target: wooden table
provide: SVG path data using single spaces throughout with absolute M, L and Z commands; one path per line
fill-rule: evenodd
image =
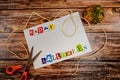
M 7 40 L 8 36 L 11 32 L 13 30 L 12 28 L 13 26 L 16 30 L 14 33 L 15 35 L 11 37 L 7 43 L 8 44 L 10 49 L 19 55 L 23 57 L 25 55 L 25 51 L 21 46 L 17 44 L 20 41 L 25 44 L 26 48 L 28 46 L 27 45 L 24 37 L 22 28 L 23 28 L 26 22 L 32 11 L 36 11 L 37 12 L 41 15 L 51 19 L 53 19 L 60 11 L 70 9 L 74 11 L 74 12 L 78 11 L 82 17 L 84 10 L 87 6 L 92 5 L 98 4 L 104 7 L 105 13 L 105 17 L 101 23 L 92 25 L 94 27 L 96 27 L 96 29 L 90 30 L 86 23 L 85 25 L 85 29 L 87 33 L 93 52 L 97 50 L 102 46 L 104 42 L 104 37 L 105 39 L 103 32 L 98 28 L 104 28 L 107 33 L 108 38 L 108 42 L 104 49 L 98 53 L 90 57 L 82 59 L 82 60 L 79 64 L 79 68 L 78 72 L 74 75 L 70 75 L 75 71 L 79 57 L 74 58 L 67 60 L 36 70 L 35 70 L 32 65 L 29 72 L 30 76 L 30 80 L 34 80 L 35 76 L 37 80 L 120 80 L 120 1 L 118 0 L 0 0 L 0 80 L 18 80 L 23 71 L 24 70 L 20 70 L 18 71 L 13 75 L 6 75 L 5 70 L 6 66 L 15 65 L 26 63 L 27 60 L 20 60 L 18 59 L 8 51 L 5 49 L 4 44 L 5 40 Z M 37 24 L 40 23 L 40 18 L 36 16 L 33 16 L 28 26 L 29 27 Z M 69 14 L 67 12 L 58 17 Z

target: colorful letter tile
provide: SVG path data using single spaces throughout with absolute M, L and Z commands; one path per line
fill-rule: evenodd
M 66 54 L 67 56 L 72 55 L 72 51 L 67 51 Z
M 34 30 L 29 30 L 30 37 L 31 36 L 35 35 L 34 34 Z
M 38 34 L 43 33 L 43 27 L 39 27 L 38 30 Z
M 87 45 L 86 45 L 83 47 L 85 51 L 87 49 Z
M 48 62 L 52 62 L 52 56 L 53 55 L 49 54 L 47 55 L 46 56 L 46 61 Z
M 53 30 L 55 28 L 54 24 L 50 24 L 48 25 L 49 27 L 48 26 L 49 30 Z
M 83 51 L 83 48 L 81 44 L 77 44 L 76 47 L 77 52 L 79 52 Z
M 46 64 L 46 58 L 41 58 L 42 62 L 42 64 Z
M 64 58 L 66 57 L 66 53 L 64 52 L 60 52 L 61 57 Z
M 75 54 L 73 53 L 77 53 L 76 49 L 72 49 L 72 53 Z
M 44 31 L 49 31 L 49 28 L 48 27 L 44 27 Z
M 60 53 L 56 53 L 56 58 L 58 59 L 62 58 L 61 57 Z
M 52 55 L 54 61 L 55 59 L 56 61 L 56 56 L 54 55 Z

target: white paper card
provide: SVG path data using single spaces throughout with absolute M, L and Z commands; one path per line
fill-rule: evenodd
M 31 50 L 32 46 L 34 47 L 33 56 L 35 56 L 41 49 L 42 51 L 42 52 L 37 58 L 34 62 L 34 67 L 35 69 L 49 65 L 55 63 L 68 59 L 78 56 L 82 55 L 83 54 L 91 52 L 92 50 L 91 48 L 87 37 L 82 23 L 78 12 L 76 12 L 71 14 L 70 14 L 54 20 L 55 21 L 52 21 L 37 25 L 30 28 L 24 30 L 24 34 L 28 45 L 29 51 Z M 73 36 L 69 37 L 65 36 L 63 33 L 64 30 L 65 34 L 70 35 L 75 31 L 75 34 Z M 72 21 L 73 19 L 76 26 L 76 32 L 75 30 L 75 26 Z M 74 16 L 73 17 L 71 20 L 70 15 Z M 64 26 L 63 24 L 64 22 Z

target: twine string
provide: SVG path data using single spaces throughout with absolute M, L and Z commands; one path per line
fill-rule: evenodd
M 107 35 L 106 31 L 102 28 L 99 28 L 103 31 L 105 38 L 104 43 L 99 49 L 92 53 L 82 55 L 79 59 L 77 64 L 76 69 L 74 73 L 71 74 L 74 75 L 77 73 L 77 72 L 79 68 L 79 64 L 82 59 L 86 58 L 87 60 L 87 58 L 96 54 L 104 49 L 104 48 L 107 44 Z M 84 20 L 88 23 L 90 29 L 94 29 L 93 28 L 90 24 L 86 18 L 82 17 L 80 18 Z
M 70 16 L 70 18 L 68 18 L 63 22 L 63 24 L 62 24 L 62 31 L 63 31 L 63 33 L 66 37 L 71 37 L 71 36 L 74 36 L 75 33 L 77 29 L 76 28 L 78 27 L 76 25 L 73 19 L 74 17 L 79 17 L 79 16 L 72 16 L 72 15 Z M 78 61 L 78 64 L 77 63 L 76 69 L 74 73 L 72 73 L 72 75 L 76 74 L 78 70 L 79 65 L 80 62 L 83 58 L 88 58 L 88 57 L 98 53 L 98 52 L 102 51 L 106 45 L 107 43 L 107 34 L 106 31 L 103 28 L 100 27 L 100 28 L 103 32 L 105 37 L 104 44 L 99 49 L 94 52 L 89 54 L 85 54 L 80 57 Z M 69 35 L 65 33 L 63 28 L 66 21 L 71 18 L 72 21 L 73 23 L 75 28 L 75 31 L 73 32 L 73 34 Z M 87 23 L 90 29 L 93 29 L 93 28 L 86 18 L 83 17 L 80 17 L 81 19 L 85 20 Z M 59 15 L 66 11 L 62 11 Z M 70 9 L 69 12 L 72 12 Z M 71 13 L 70 13 L 71 14 Z M 57 15 L 58 16 L 58 15 Z
M 10 37 L 12 37 L 15 30 L 14 31 L 14 27 L 13 30 L 9 36 L 8 37 L 6 41 L 5 39 L 4 45 L 8 52 L 9 52 L 14 55 L 19 59 L 27 59 L 28 55 L 28 52 L 26 48 L 22 42 L 18 42 L 17 44 L 20 44 L 25 50 L 26 54 L 27 55 L 23 58 L 19 56 L 14 52 L 8 48 L 7 42 L 9 41 Z M 15 35 L 15 34 L 14 33 L 14 35 Z
M 104 43 L 99 49 L 92 53 L 83 55 L 79 58 L 78 63 L 76 67 L 76 69 L 74 73 L 72 73 L 72 75 L 76 74 L 78 70 L 80 61 L 84 58 L 88 58 L 88 57 L 93 55 L 101 51 L 101 49 L 102 51 L 105 46 L 106 46 L 107 42 L 107 35 L 106 31 L 102 28 L 100 28 L 104 33 L 105 38 Z M 64 10 L 60 12 L 55 16 L 54 20 L 55 19 L 66 11 L 70 12 L 70 18 L 72 21 L 74 25 L 75 29 L 76 30 L 72 33 L 74 34 L 68 35 L 64 32 L 64 31 L 63 27 L 65 23 L 69 18 L 68 18 L 63 22 L 62 27 L 63 34 L 67 37 L 73 36 L 75 33 L 77 29 L 77 27 L 73 19 L 75 16 L 72 16 L 72 10 Z M 14 31 L 15 30 L 13 30 L 10 35 L 9 35 L 7 40 L 5 42 L 6 49 L 12 54 L 18 58 L 19 59 L 25 59 L 28 57 L 23 58 L 19 56 L 14 52 L 9 49 L 6 44 L 11 36 L 13 35 Z M 42 18 L 43 19 L 50 21 L 50 20 L 42 16 L 36 12 L 32 12 L 27 21 L 24 27 L 23 26 L 23 30 L 26 29 L 30 20 L 34 14 Z M 25 50 L 27 54 L 25 55 L 28 56 L 28 52 L 26 48 L 22 42 L 19 42 L 19 44 L 21 44 Z M 91 26 L 87 19 L 86 19 L 82 17 L 80 18 L 84 20 L 88 23 L 90 29 L 93 29 L 93 27 L 91 27 Z

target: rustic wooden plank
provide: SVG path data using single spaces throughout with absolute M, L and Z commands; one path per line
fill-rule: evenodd
M 35 9 L 33 10 L 4 10 L 0 11 L 0 32 L 9 32 L 13 29 L 10 29 L 14 26 L 17 30 L 17 32 L 22 32 L 21 28 L 23 28 L 32 11 L 36 11 L 37 12 L 41 15 L 46 17 L 50 19 L 54 19 L 54 18 L 56 15 L 57 14 L 64 9 L 41 9 L 39 10 Z M 120 32 L 120 26 L 119 28 L 120 22 L 120 16 L 119 11 L 117 11 L 115 10 L 119 8 L 104 8 L 105 12 L 105 17 L 102 22 L 98 24 L 93 25 L 91 26 L 96 27 L 100 28 L 99 27 L 103 28 L 108 32 Z M 28 26 L 29 27 L 39 24 L 42 22 L 46 22 L 43 20 L 42 21 L 40 20 L 42 19 L 37 16 L 33 16 L 33 17 L 30 22 Z M 102 32 L 101 30 L 97 29 L 90 30 L 90 28 L 86 27 L 85 28 L 87 32 Z M 77 11 L 80 13 L 81 17 L 84 11 L 84 9 L 72 9 L 75 13 Z M 58 17 L 62 17 L 61 16 L 69 14 L 70 13 L 66 12 L 61 15 Z M 87 26 L 87 24 L 83 24 L 86 26 Z
M 23 33 L 22 29 L 32 11 L 36 11 L 40 14 L 48 18 L 53 19 L 55 16 L 57 14 L 64 9 L 72 9 L 74 12 L 79 11 L 81 16 L 82 15 L 84 10 L 87 6 L 92 5 L 98 4 L 104 7 L 105 12 L 105 16 L 104 20 L 100 23 L 98 24 L 92 25 L 93 27 L 98 28 L 102 27 L 103 28 L 107 31 L 108 39 L 108 43 L 106 47 L 100 52 L 90 57 L 82 59 L 80 63 L 78 72 L 74 75 L 71 75 L 74 71 L 76 67 L 79 57 L 74 58 L 63 61 L 46 67 L 35 70 L 34 70 L 33 66 L 31 66 L 30 71 L 30 80 L 34 80 L 35 76 L 37 75 L 39 76 L 35 79 L 38 80 L 120 80 L 120 51 L 120 4 L 119 0 L 69 0 L 0 0 L 0 80 L 18 80 L 23 71 L 24 70 L 20 70 L 18 71 L 13 75 L 7 75 L 5 72 L 5 68 L 10 65 L 17 65 L 26 63 L 26 60 L 19 60 L 14 56 L 7 51 L 4 47 L 4 42 L 7 38 L 12 29 L 11 27 L 14 26 L 17 31 L 16 35 L 11 38 L 7 44 L 11 46 L 9 47 L 16 53 L 21 56 L 24 56 L 25 50 L 18 44 L 16 45 L 17 42 L 20 41 L 24 43 L 26 47 L 28 47 L 27 46 Z M 91 29 L 86 25 L 88 24 L 84 23 L 87 34 L 90 41 L 91 46 L 93 49 L 93 51 L 95 51 L 101 47 L 103 43 L 104 39 L 104 36 L 102 31 L 98 29 L 89 30 Z M 41 23 L 41 19 L 36 16 L 33 16 L 32 20 L 30 22 L 29 27 L 35 25 L 39 23 Z M 67 12 L 59 16 L 60 17 L 69 13 Z M 6 10 L 9 9 L 11 10 Z
M 35 7 L 36 5 L 38 9 L 38 7 L 47 8 L 53 8 L 55 5 L 55 8 L 62 8 L 60 7 L 65 8 L 76 8 L 85 7 L 91 5 L 102 5 L 104 7 L 119 7 L 120 6 L 118 2 L 119 1 L 113 0 L 101 0 L 103 1 L 99 0 L 84 0 L 86 1 L 80 0 L 73 0 L 75 1 L 71 0 L 56 0 L 50 1 L 52 0 L 46 1 L 44 0 L 44 2 L 38 1 L 37 0 L 35 1 L 36 0 L 32 1 L 31 0 L 30 5 L 32 5 L 33 8 L 35 4 Z
M 22 8 L 29 4 L 29 0 L 0 0 L 0 9 L 17 9 L 17 7 L 21 7 Z M 16 8 L 15 8 L 16 7 Z
M 20 3 L 25 2 L 29 2 L 29 0 L 0 0 L 1 5 L 2 4 L 13 3 Z
M 98 53 L 93 56 L 90 57 L 90 59 L 95 60 L 119 60 L 120 58 L 120 53 L 119 55 L 120 51 L 120 33 L 107 33 L 108 37 L 108 42 L 106 46 L 102 51 Z M 27 45 L 25 39 L 23 35 L 23 33 L 17 33 L 16 35 L 11 38 L 7 44 L 7 45 L 11 45 L 8 47 L 13 50 L 16 53 L 21 56 L 24 56 L 25 50 L 18 44 L 16 43 L 20 41 L 24 43 L 27 48 Z M 89 41 L 90 41 L 91 46 L 93 50 L 93 52 L 97 50 L 103 45 L 104 39 L 104 34 L 102 33 L 87 33 Z M 7 38 L 8 37 L 8 33 L 1 33 L 0 36 L 0 57 L 1 55 L 0 59 L 2 60 L 3 59 L 16 59 L 15 56 L 14 56 L 7 51 L 4 47 L 4 42 Z M 73 58 L 73 60 L 77 60 L 79 57 L 77 58 Z
M 99 0 L 83 0 L 85 1 L 81 0 L 1 0 L 0 3 L 0 9 L 29 9 L 38 8 L 36 9 L 43 8 L 84 8 L 91 5 L 100 5 L 104 7 L 120 7 L 120 5 L 119 1 L 115 0 L 101 0 L 103 1 Z
M 72 80 L 81 79 L 79 80 L 84 79 L 95 79 L 99 80 L 99 78 L 103 79 L 104 80 L 113 78 L 118 79 L 120 78 L 120 71 L 119 73 L 120 67 L 119 69 L 120 63 L 118 62 L 93 62 L 91 61 L 87 62 L 81 61 L 80 65 L 79 66 L 78 72 L 74 75 L 70 75 L 75 71 L 77 63 L 78 62 L 70 61 L 64 61 L 57 63 L 46 67 L 35 70 L 32 65 L 29 71 L 30 76 L 32 76 L 29 78 L 33 79 L 36 75 L 39 75 L 37 80 L 41 79 L 46 80 L 44 79 L 51 80 L 59 80 L 64 79 L 62 80 L 70 79 Z M 1 78 L 6 79 L 11 78 L 16 79 L 14 78 L 18 79 L 21 74 L 24 71 L 22 70 L 17 71 L 14 75 L 7 75 L 5 72 L 5 68 L 10 65 L 17 65 L 22 64 L 27 62 L 25 61 L 6 61 L 2 60 L 4 61 L 0 61 L 1 65 L 0 70 L 1 71 L 0 74 L 3 76 L 0 76 L 0 80 Z
M 79 67 L 80 68 L 77 74 L 73 76 L 72 77 L 71 72 L 73 72 L 75 68 L 77 63 L 78 57 L 61 62 L 58 63 L 47 67 L 36 70 L 34 70 L 31 66 L 30 73 L 30 79 L 33 79 L 36 75 L 40 75 L 35 79 L 40 80 L 67 80 L 87 80 L 85 79 L 94 80 L 100 80 L 98 79 L 107 80 L 119 80 L 120 78 L 120 72 L 119 74 L 120 69 L 119 67 L 120 57 L 119 52 L 120 54 L 120 29 L 119 25 L 120 21 L 120 17 L 119 10 L 117 12 L 115 8 L 104 8 L 105 10 L 105 17 L 103 21 L 99 24 L 95 25 L 92 26 L 97 27 L 103 27 L 108 32 L 113 32 L 111 33 L 107 33 L 108 37 L 108 44 L 105 48 L 104 50 L 97 54 L 86 59 L 83 59 Z M 17 41 L 22 41 L 25 45 L 27 47 L 23 34 L 21 29 L 25 23 L 30 14 L 29 13 L 33 11 L 31 10 L 4 10 L 0 11 L 0 33 L 1 31 L 0 35 L 0 65 L 0 79 L 3 80 L 17 80 L 20 76 L 23 70 L 18 71 L 13 75 L 10 76 L 5 73 L 5 67 L 11 65 L 16 65 L 26 63 L 25 59 L 21 61 L 17 59 L 12 55 L 3 47 L 3 43 L 8 36 L 9 31 L 10 33 L 12 30 L 11 26 L 15 26 L 15 29 L 19 29 L 15 32 L 20 32 L 15 35 L 15 37 L 12 37 L 8 44 L 11 45 L 11 49 L 15 50 L 16 53 L 20 55 L 25 52 L 23 48 L 16 45 L 15 45 Z M 34 9 L 42 15 L 44 15 L 47 17 L 52 19 L 56 13 L 62 11 L 62 8 L 66 8 L 73 9 L 73 11 L 79 11 L 81 16 L 83 12 L 83 9 L 77 9 L 80 8 L 84 8 L 88 6 L 89 5 L 96 4 L 100 4 L 104 7 L 120 7 L 118 3 L 114 0 L 106 0 L 102 1 L 98 0 L 97 1 L 91 0 L 93 1 L 88 0 L 84 1 L 77 0 L 71 1 L 73 0 L 60 0 L 56 1 L 56 0 L 45 2 L 41 0 L 37 1 L 31 1 L 29 6 L 29 1 L 27 0 L 6 0 L 6 2 L 2 0 L 0 2 L 2 5 L 0 4 L 0 9 Z M 94 49 L 94 51 L 98 49 L 103 43 L 103 37 L 104 39 L 103 33 L 87 33 L 91 44 Z M 39 22 L 41 21 L 38 17 L 34 16 L 30 23 L 31 23 L 30 26 L 34 25 Z M 95 30 L 91 30 L 87 27 L 85 27 L 86 31 L 89 32 L 101 32 L 101 31 L 97 29 Z M 65 13 L 61 16 L 68 14 L 69 13 Z M 53 8 L 60 8 L 60 10 L 56 9 Z M 50 16 L 52 15 L 53 17 L 49 17 L 50 14 Z M 23 3 L 24 1 L 28 3 Z M 45 9 L 41 9 L 39 8 L 44 8 Z M 42 11 L 38 11 L 39 9 L 41 10 Z M 37 23 L 36 19 L 38 19 Z M 51 5 L 49 4 L 54 3 Z M 7 33 L 3 33 L 6 32 L 8 32 Z

